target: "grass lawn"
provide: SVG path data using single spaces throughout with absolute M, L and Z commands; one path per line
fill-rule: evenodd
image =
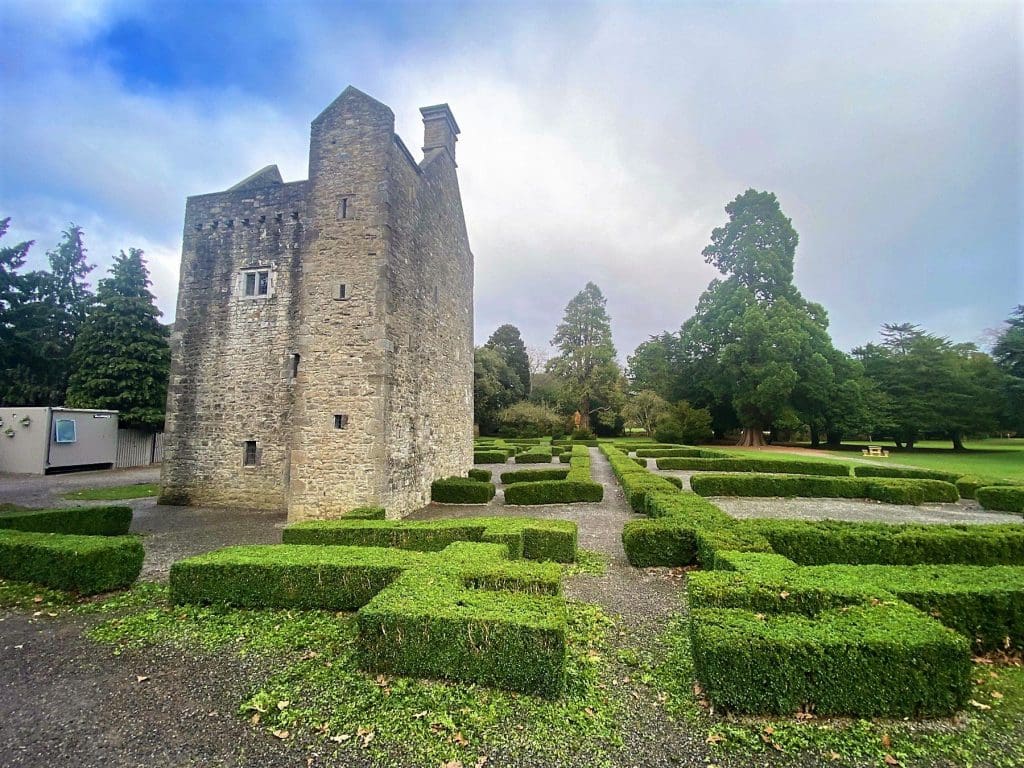
M 991 439 L 965 442 L 966 451 L 957 452 L 952 449 L 948 441 L 926 441 L 916 444 L 913 450 L 896 450 L 894 446 L 876 442 L 870 444 L 879 444 L 891 452 L 889 459 L 874 459 L 872 463 L 885 464 L 899 464 L 976 475 L 989 478 L 1024 482 L 1024 439 Z M 859 447 L 868 445 L 868 442 L 852 443 L 845 444 Z M 850 451 L 834 451 L 836 455 L 850 454 Z
M 83 489 L 63 494 L 63 498 L 74 500 L 120 500 L 151 497 L 158 495 L 159 491 L 159 485 L 154 483 L 140 483 L 130 485 Z

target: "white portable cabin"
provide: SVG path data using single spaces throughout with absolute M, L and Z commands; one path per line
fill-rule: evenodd
M 107 410 L 37 407 L 0 407 L 0 472 L 11 473 L 44 474 L 75 469 L 101 469 L 114 467 L 118 441 L 118 411 Z

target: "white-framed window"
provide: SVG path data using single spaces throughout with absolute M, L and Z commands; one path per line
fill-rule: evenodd
M 54 421 L 55 442 L 59 444 L 73 443 L 77 443 L 76 422 L 72 419 L 58 419 Z
M 272 297 L 274 293 L 275 273 L 270 267 L 255 267 L 241 270 L 239 285 L 241 297 L 245 299 L 262 299 Z

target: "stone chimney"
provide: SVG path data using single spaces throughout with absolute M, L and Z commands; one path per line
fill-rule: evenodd
M 439 151 L 447 151 L 454 164 L 455 160 L 455 144 L 460 130 L 448 105 L 441 104 L 420 108 L 424 123 L 424 145 L 423 149 L 426 161 L 430 159 Z

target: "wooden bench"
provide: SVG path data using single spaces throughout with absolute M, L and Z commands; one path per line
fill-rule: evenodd
M 862 449 L 862 456 L 869 457 L 888 458 L 889 454 L 888 450 L 883 450 L 881 446 L 869 446 L 866 448 Z

